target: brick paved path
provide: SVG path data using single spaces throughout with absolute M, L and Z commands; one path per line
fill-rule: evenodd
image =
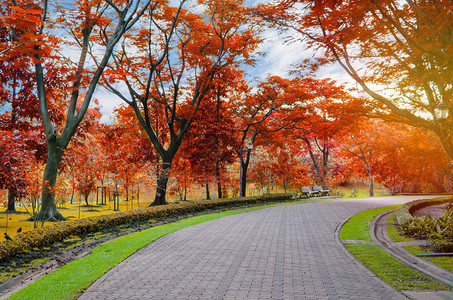
M 80 299 L 276 299 L 406 299 L 403 295 L 389 287 L 350 257 L 337 242 L 334 235 L 336 227 L 345 219 L 363 210 L 406 202 L 415 198 L 407 197 L 393 198 L 356 199 L 302 204 L 277 207 L 223 218 L 189 227 L 166 236 L 150 244 L 113 269 L 95 283 L 82 295 Z

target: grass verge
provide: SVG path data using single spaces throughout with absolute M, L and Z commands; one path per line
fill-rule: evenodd
M 420 257 L 422 258 L 433 263 L 438 266 L 447 270 L 451 272 L 453 272 L 453 257 L 451 256 L 435 256 L 431 257 Z M 436 252 L 430 251 L 427 247 L 413 246 L 408 246 L 403 248 L 416 255 L 419 254 L 433 254 Z
M 399 242 L 414 241 L 417 239 L 407 237 L 401 234 L 400 233 L 397 229 L 397 226 L 393 225 L 395 226 L 387 226 L 387 232 L 391 240 L 395 241 L 393 242 Z M 390 223 L 394 223 L 396 219 L 396 214 L 394 213 L 389 217 L 387 222 Z
M 427 277 L 421 273 L 411 268 L 398 260 L 376 245 L 354 244 L 345 244 L 345 247 L 359 260 L 385 282 L 399 290 L 449 290 L 447 287 Z M 343 227 L 340 233 L 340 238 L 346 240 L 358 240 L 371 241 L 370 228 L 373 219 L 385 212 L 396 208 L 398 206 L 390 206 L 366 211 L 353 216 Z
M 453 272 L 453 256 L 434 256 L 432 257 L 419 257 L 431 262 L 434 264 L 451 272 Z M 418 239 L 413 238 L 409 238 L 403 235 L 402 236 L 395 226 L 388 226 L 387 231 L 390 238 L 395 242 L 399 242 L 414 241 Z M 426 246 L 407 246 L 403 248 L 415 255 L 420 254 L 433 254 L 436 253 L 432 251 Z M 391 224 L 395 218 L 395 214 L 392 214 L 387 221 Z
M 449 288 L 427 277 L 421 273 L 409 267 L 395 258 L 391 255 L 376 245 L 366 245 L 346 244 L 347 249 L 367 267 L 388 284 L 399 290 L 447 290 Z
M 80 259 L 67 264 L 46 276 L 39 279 L 29 285 L 23 289 L 12 295 L 7 299 L 45 299 L 49 300 L 56 299 L 74 299 L 84 290 L 113 267 L 137 251 L 155 240 L 174 231 L 190 226 L 204 222 L 224 217 L 271 207 L 308 202 L 306 201 L 296 201 L 298 202 L 281 203 L 270 205 L 252 207 L 230 211 L 193 217 L 174 223 L 158 226 L 119 238 L 104 244 L 92 250 L 92 254 Z
M 355 240 L 372 241 L 371 237 L 370 232 L 371 225 L 376 216 L 385 212 L 396 208 L 401 205 L 395 205 L 397 206 L 384 207 L 366 211 L 358 214 L 354 216 L 345 224 L 341 230 L 340 234 L 340 238 L 344 240 Z

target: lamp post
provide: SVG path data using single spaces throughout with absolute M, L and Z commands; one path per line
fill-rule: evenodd
M 240 192 L 239 196 L 243 198 L 246 194 L 245 192 L 246 186 L 246 173 L 249 161 L 248 159 L 250 155 L 250 151 L 251 151 L 253 147 L 253 143 L 252 142 L 248 142 L 245 149 L 241 148 L 240 157 Z M 247 153 L 246 157 L 247 157 L 245 161 L 244 162 L 243 153 Z
M 442 102 L 434 108 L 434 114 L 436 118 L 437 119 L 442 122 L 443 121 L 444 121 L 448 118 L 449 114 L 450 107 L 444 103 Z
M 449 115 L 450 107 L 450 106 L 445 104 L 445 103 L 442 102 L 434 108 L 434 114 L 437 120 L 439 120 L 440 124 L 440 129 L 442 133 L 442 123 L 444 123 L 447 119 Z M 452 207 L 453 207 L 453 195 L 450 199 L 450 203 L 449 206 Z

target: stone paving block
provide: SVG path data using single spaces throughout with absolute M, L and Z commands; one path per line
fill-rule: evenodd
M 161 238 L 140 250 L 106 274 L 84 292 L 79 299 L 83 300 L 102 299 L 147 299 L 407 299 L 404 295 L 388 286 L 345 253 L 334 238 L 335 229 L 345 219 L 364 210 L 407 202 L 411 197 L 389 198 L 358 199 L 311 203 L 277 207 L 231 216 L 185 228 Z

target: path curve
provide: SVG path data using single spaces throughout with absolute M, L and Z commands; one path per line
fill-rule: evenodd
M 161 238 L 142 249 L 114 268 L 97 281 L 83 293 L 79 299 L 87 300 L 104 299 L 186 299 L 407 299 L 404 295 L 391 288 L 345 252 L 343 247 L 337 243 L 334 232 L 340 223 L 353 215 L 365 210 L 408 202 L 423 197 L 387 197 L 385 198 L 351 199 L 280 206 L 223 218 L 188 227 Z

